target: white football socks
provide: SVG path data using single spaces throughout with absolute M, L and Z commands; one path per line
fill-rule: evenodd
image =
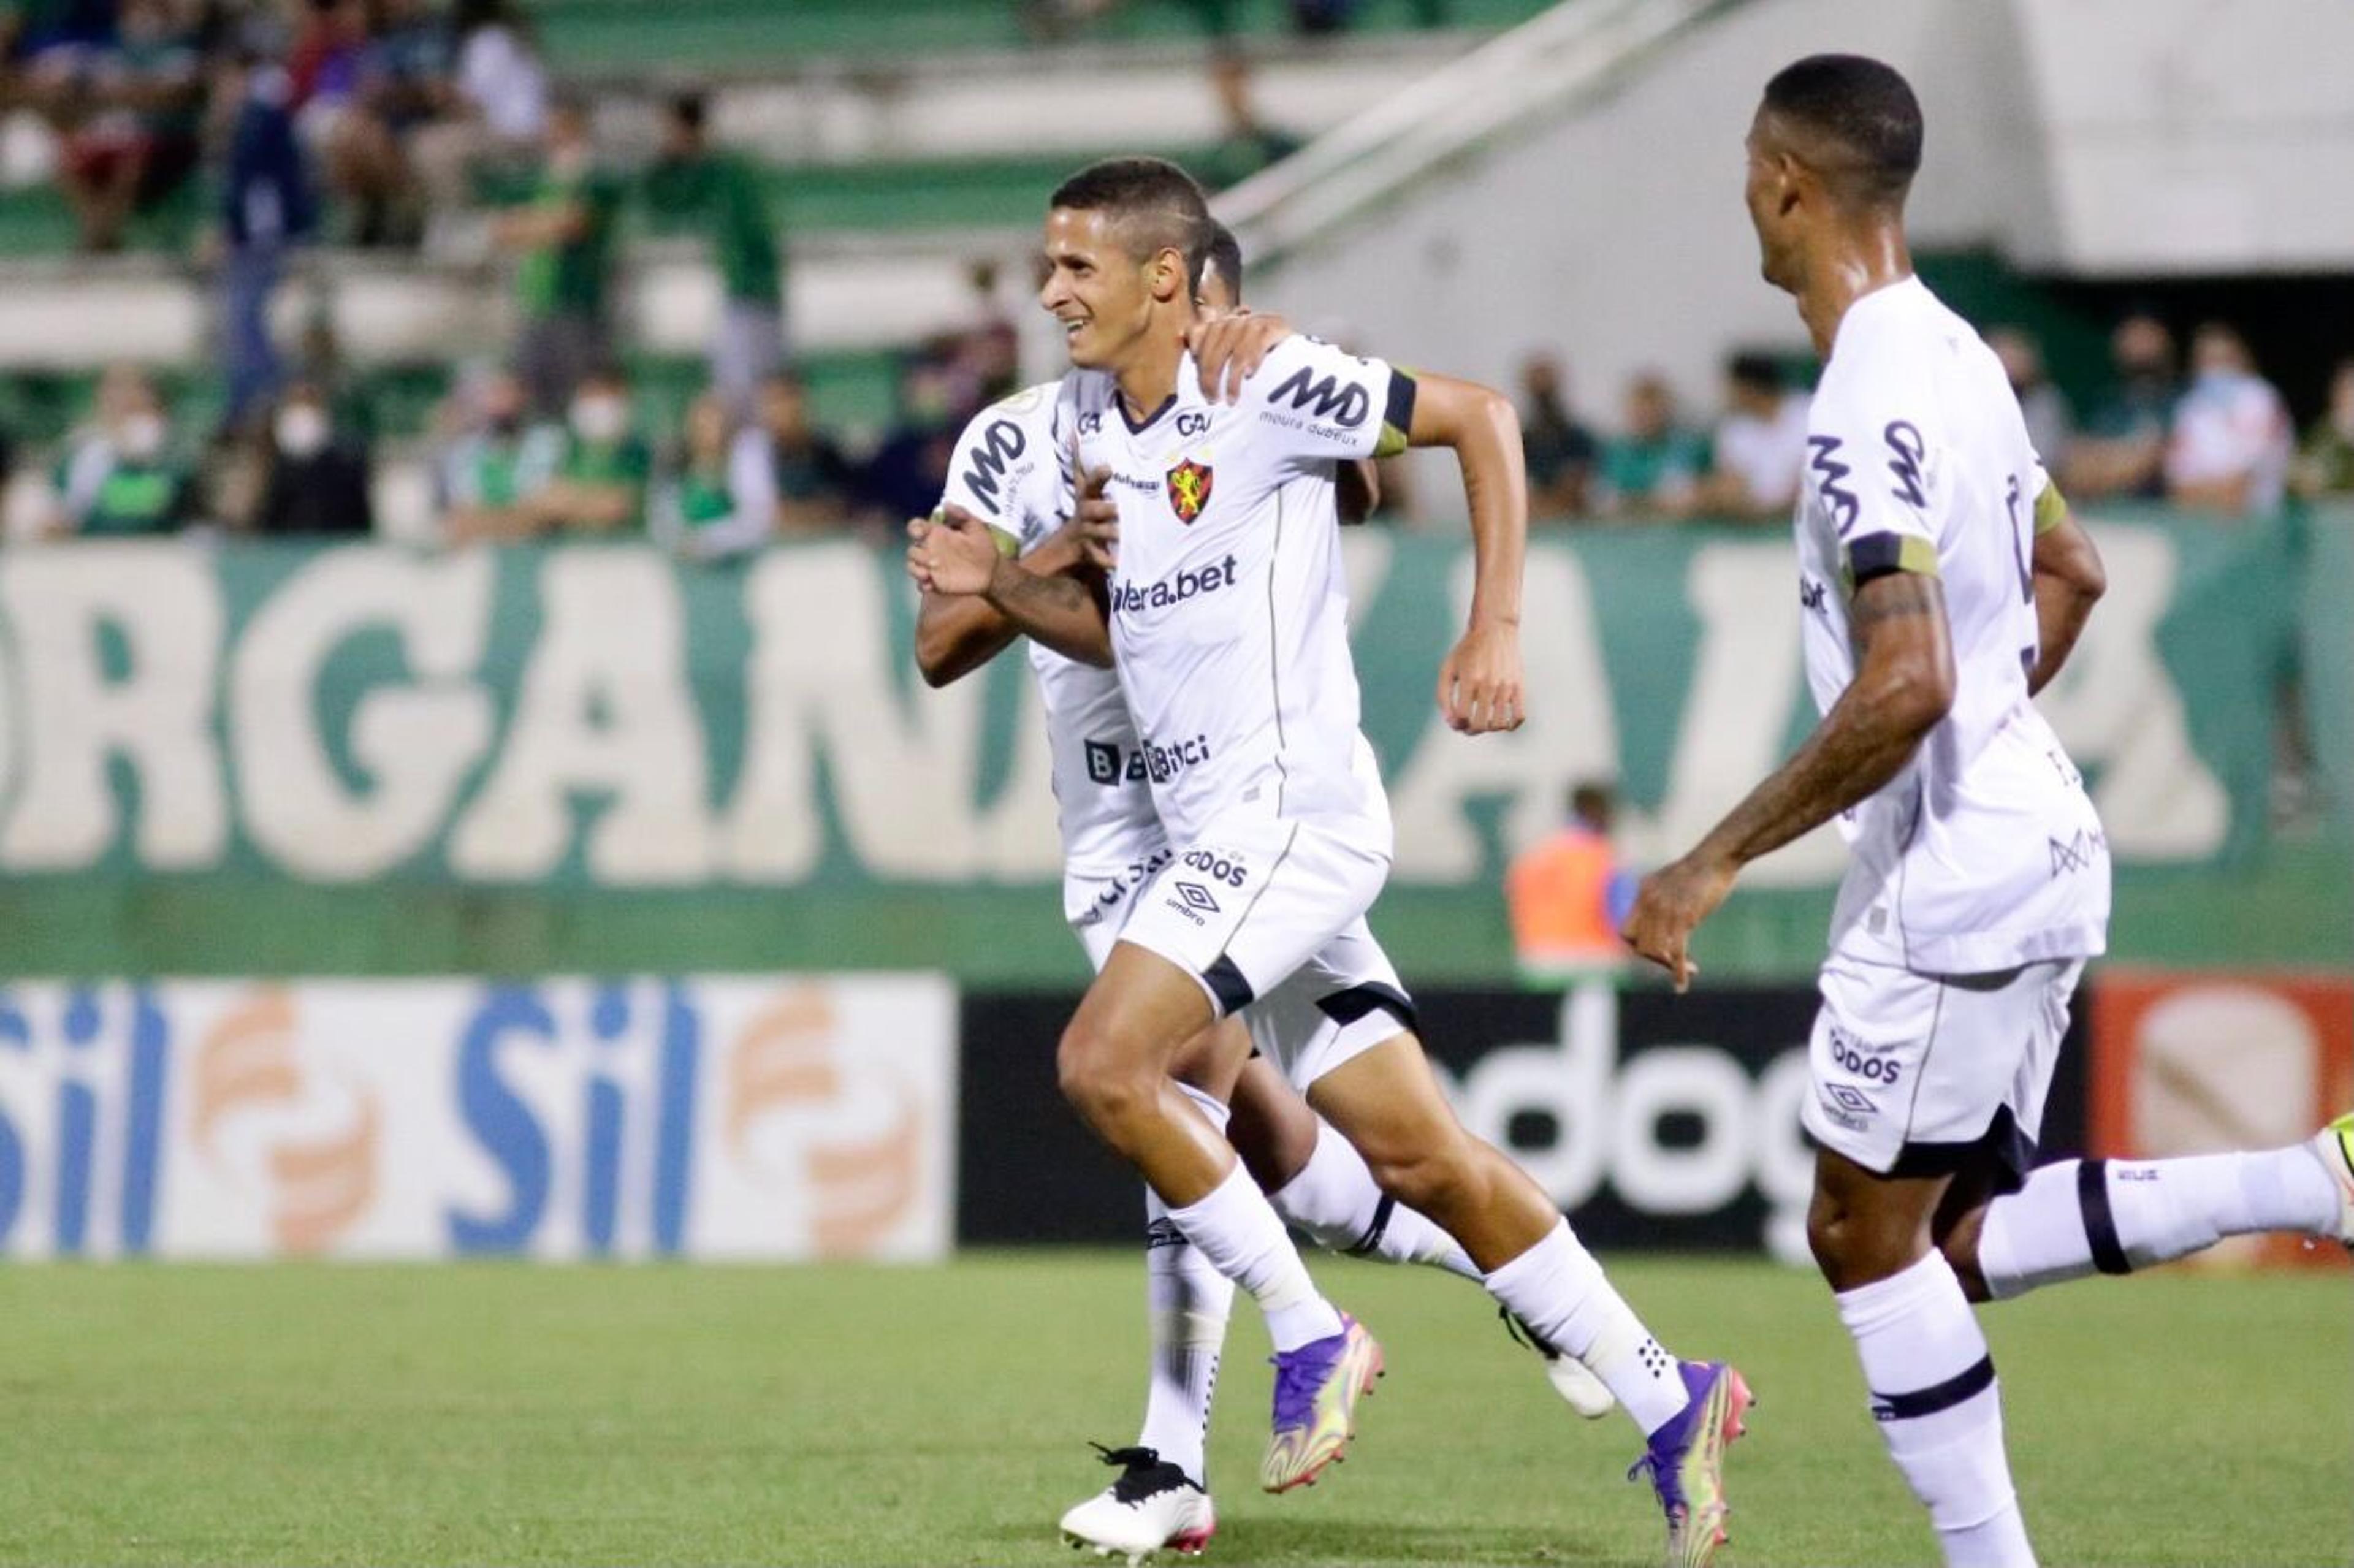
M 1835 1296 L 1841 1317 L 1856 1344 L 1872 1409 L 1893 1460 L 1928 1511 L 1949 1568 L 2034 1568 L 2035 1559 L 2020 1518 L 2004 1450 L 1998 1383 L 1984 1339 L 1958 1281 L 1944 1255 L 1934 1250 L 1919 1262 L 1886 1279 Z
M 1138 1446 L 1155 1450 L 1162 1460 L 1176 1465 L 1198 1485 L 1206 1487 L 1204 1442 L 1235 1287 L 1173 1224 L 1159 1196 L 1146 1188 L 1147 1312 L 1150 1359 L 1147 1402 Z M 1226 1107 L 1205 1095 L 1192 1095 L 1205 1116 L 1223 1131 L 1227 1118 Z
M 1978 1244 L 1978 1264 L 1991 1294 L 1999 1299 L 2096 1272 L 2120 1274 L 2200 1251 L 2227 1235 L 2269 1232 L 2319 1233 L 2334 1224 L 2338 1199 L 2329 1175 L 2303 1144 L 2280 1150 L 2143 1161 L 2069 1160 L 2031 1171 L 2021 1192 L 1995 1199 L 1988 1208 Z
M 1222 1275 L 1250 1293 L 1265 1311 L 1271 1341 L 1281 1353 L 1342 1331 L 1339 1312 L 1320 1295 L 1280 1218 L 1237 1159 L 1221 1184 L 1192 1206 L 1170 1210 L 1170 1218 Z
M 1319 1118 L 1317 1141 L 1307 1163 L 1284 1186 L 1268 1195 L 1278 1215 L 1329 1250 L 1401 1263 L 1428 1264 L 1477 1281 L 1481 1274 L 1458 1243 L 1429 1219 L 1381 1192 L 1363 1157 L 1348 1140 Z
M 1488 1290 L 1535 1334 L 1562 1352 L 1584 1362 L 1603 1383 L 1648 1436 L 1683 1410 L 1690 1399 L 1677 1360 L 1664 1351 L 1607 1281 L 1600 1266 L 1563 1220 L 1543 1240 L 1484 1277 Z
M 1164 1204 L 1147 1189 L 1147 1305 L 1151 1361 L 1148 1397 L 1138 1446 L 1156 1450 L 1162 1460 L 1176 1465 L 1199 1485 L 1206 1485 L 1204 1443 L 1235 1285 L 1218 1272 L 1169 1218 Z

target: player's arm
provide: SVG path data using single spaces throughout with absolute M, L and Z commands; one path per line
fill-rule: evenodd
M 1895 778 L 1953 704 L 1956 677 L 1928 503 L 1922 478 L 1934 440 L 1911 419 L 1886 420 L 1884 403 L 1867 417 L 1818 395 L 1808 440 L 1816 453 L 1808 471 L 1819 503 L 1838 528 L 1842 567 L 1852 588 L 1847 611 L 1856 672 L 1843 694 L 1789 759 L 1760 783 L 1690 853 L 1644 880 L 1622 935 L 1634 952 L 1665 968 L 1681 991 L 1697 970 L 1687 951 L 1691 932 L 1726 898 L 1741 868 L 1865 800 Z M 1892 401 L 1909 401 L 1914 388 L 1891 376 L 1879 392 Z
M 1933 570 L 1894 567 L 1861 582 L 1849 607 L 1858 672 L 1843 694 L 1792 757 L 1755 788 L 1690 853 L 1644 880 L 1622 935 L 1635 952 L 1666 969 L 1681 991 L 1698 970 L 1687 953 L 1690 934 L 1728 895 L 1739 870 L 1868 798 L 1895 777 L 1953 705 L 1956 675 L 1941 586 Z
M 1113 663 L 1108 610 L 1099 579 L 1072 575 L 1040 576 L 1000 551 L 993 530 L 953 506 L 945 510 L 913 552 L 936 595 L 979 597 L 1018 631 L 1076 661 L 1108 669 Z
M 908 523 L 911 544 L 910 570 L 923 588 L 915 632 L 917 662 L 928 686 L 944 687 L 986 664 L 1023 634 L 1023 629 L 983 596 L 944 594 L 929 584 L 915 562 L 933 523 L 925 518 Z M 1075 531 L 1066 528 L 1048 537 L 1023 560 L 1031 573 L 1052 576 L 1069 572 L 1082 565 L 1082 546 Z
M 2039 656 L 2027 679 L 2031 695 L 2039 693 L 2054 678 L 2070 656 L 2106 585 L 2105 568 L 2097 549 L 2088 534 L 2076 523 L 2058 488 L 2048 481 L 2036 499 L 2031 577 L 2039 634 Z
M 1366 523 L 1381 503 L 1381 488 L 1377 467 L 1372 459 L 1362 459 L 1340 463 L 1335 470 L 1336 510 L 1342 525 L 1357 525 Z
M 1411 408 L 1402 431 L 1412 447 L 1452 447 L 1461 468 L 1475 552 L 1475 581 L 1465 634 L 1442 666 L 1438 694 L 1442 712 L 1453 727 L 1470 734 L 1515 729 L 1522 722 L 1522 679 L 1519 640 L 1528 507 L 1521 429 L 1516 412 L 1504 396 L 1481 385 L 1441 376 L 1419 376 L 1409 381 Z

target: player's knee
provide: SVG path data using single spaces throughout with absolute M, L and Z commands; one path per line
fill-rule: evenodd
M 1920 1226 L 1906 1216 L 1882 1213 L 1844 1202 L 1835 1195 L 1819 1192 L 1809 1207 L 1807 1228 L 1809 1247 L 1822 1275 L 1834 1290 L 1844 1291 L 1893 1276 L 1917 1260 L 1928 1245 Z
M 1092 1125 L 1100 1128 L 1116 1124 L 1132 1114 L 1155 1087 L 1149 1075 L 1124 1060 L 1114 1041 L 1103 1032 L 1076 1020 L 1063 1034 L 1057 1052 L 1057 1085 L 1066 1102 Z
M 1479 1172 L 1461 1139 L 1437 1146 L 1407 1146 L 1366 1152 L 1367 1162 L 1377 1185 L 1386 1193 L 1410 1208 L 1427 1214 L 1455 1213 L 1479 1183 Z

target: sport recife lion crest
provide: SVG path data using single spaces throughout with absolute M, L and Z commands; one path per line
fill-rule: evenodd
M 1197 518 L 1212 495 L 1214 471 L 1208 466 L 1188 459 L 1166 473 L 1166 490 L 1172 509 L 1182 523 L 1190 524 Z

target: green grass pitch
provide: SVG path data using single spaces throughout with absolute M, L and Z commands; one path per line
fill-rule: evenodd
M 1061 1510 L 1102 1483 L 1084 1440 L 1128 1441 L 1142 1390 L 1140 1262 L 1132 1254 L 1048 1253 L 971 1255 L 946 1268 L 30 1266 L 0 1270 L 0 1562 L 15 1563 L 1069 1564 L 1053 1525 Z M 2094 1279 L 1988 1311 L 2020 1488 L 2046 1564 L 2319 1566 L 2354 1559 L 2354 1277 L 2329 1274 Z M 1268 1390 L 1264 1331 L 1246 1302 L 1231 1340 L 1211 1459 L 1223 1527 L 1206 1564 L 1642 1564 L 1655 1561 L 1659 1529 L 1647 1490 L 1622 1478 L 1638 1446 L 1624 1418 L 1578 1423 L 1470 1286 L 1428 1273 L 1322 1259 L 1327 1287 L 1384 1339 L 1392 1366 L 1348 1463 L 1312 1491 L 1270 1499 L 1251 1489 Z M 1672 1348 L 1737 1358 L 1763 1401 L 1732 1463 L 1734 1568 L 1934 1563 L 1927 1527 L 1883 1454 L 1826 1293 L 1811 1277 L 1759 1262 L 1617 1260 L 1621 1287 Z

